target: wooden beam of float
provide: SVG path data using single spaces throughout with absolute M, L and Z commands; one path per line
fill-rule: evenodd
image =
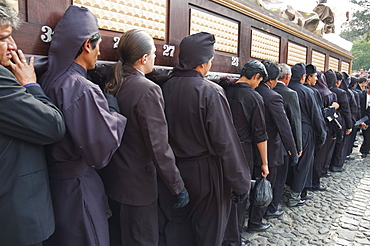
M 251 8 L 233 0 L 211 0 L 217 3 L 221 4 L 234 10 L 260 21 L 296 36 L 326 49 L 332 51 L 349 59 L 353 59 L 353 56 L 345 52 L 330 45 L 329 42 L 324 42 L 320 40 L 316 39 L 311 36 L 285 24 L 280 22 L 273 18 L 263 14 Z

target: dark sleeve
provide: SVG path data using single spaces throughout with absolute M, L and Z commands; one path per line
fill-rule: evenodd
M 319 91 L 314 88 L 313 89 L 314 93 L 316 102 L 320 109 L 323 109 L 324 107 L 323 101 L 321 96 L 319 92 Z
M 354 91 L 352 92 L 354 93 L 357 104 L 357 111 L 356 120 L 359 120 L 361 117 L 361 111 L 360 98 L 360 94 L 358 92 Z
M 148 152 L 149 152 L 158 172 L 162 179 L 169 189 L 171 193 L 175 195 L 181 192 L 184 187 L 184 183 L 176 166 L 173 152 L 168 143 L 168 133 L 167 122 L 164 113 L 164 102 L 161 90 L 158 85 L 149 89 L 143 96 L 138 104 L 137 111 L 139 124 Z
M 338 97 L 338 102 L 340 106 L 340 112 L 343 118 L 344 118 L 345 126 L 342 126 L 346 129 L 352 129 L 353 126 L 351 114 L 349 104 L 348 98 L 345 91 L 341 91 L 339 95 L 337 95 Z
M 302 127 L 301 110 L 300 108 L 298 96 L 296 92 L 292 93 L 291 92 L 289 99 L 287 103 L 286 114 L 289 120 L 292 131 L 297 149 L 298 152 L 301 152 L 303 150 L 302 143 Z
M 61 112 L 44 93 L 40 87 L 36 86 L 29 86 L 27 89 L 23 87 L 18 83 L 13 75 L 5 73 L 0 75 L 0 128 L 0 132 L 8 136 L 32 143 L 44 145 L 58 141 L 64 136 L 65 130 L 64 120 Z
M 256 104 L 256 105 L 249 114 L 246 110 L 247 105 L 243 105 L 244 115 L 248 115 L 251 117 L 250 122 L 252 130 L 253 139 L 254 143 L 259 143 L 268 140 L 268 139 L 265 120 L 265 110 L 263 100 L 262 98 L 255 98 Z
M 307 106 L 309 107 L 306 112 L 310 112 L 311 116 L 311 121 L 318 145 L 321 147 L 325 142 L 327 133 L 326 134 L 325 122 L 323 117 L 322 112 L 314 97 L 313 92 L 312 94 L 307 96 L 307 101 L 308 99 Z
M 96 88 L 92 87 L 88 88 L 82 96 L 73 104 L 64 110 L 64 114 L 66 119 L 66 123 L 67 127 L 76 147 L 80 149 L 82 157 L 86 161 L 89 166 L 99 169 L 107 165 L 113 154 L 120 144 L 126 124 L 126 118 L 118 113 L 110 112 L 108 106 L 106 99 L 100 89 L 96 85 Z
M 288 154 L 293 156 L 297 155 L 297 147 L 296 147 L 293 135 L 290 124 L 286 115 L 284 108 L 283 100 L 281 96 L 278 94 L 272 97 L 269 105 L 269 109 L 273 119 L 274 123 L 277 127 L 283 144 Z
M 355 124 L 357 116 L 357 102 L 356 100 L 353 92 L 349 90 L 348 93 L 349 98 L 349 102 L 350 110 L 352 118 L 352 127 Z
M 213 147 L 215 152 L 218 156 L 220 158 L 225 180 L 237 194 L 243 194 L 250 190 L 250 182 L 251 178 L 250 173 L 249 166 L 244 155 L 239 138 L 233 124 L 231 112 L 225 95 L 221 88 L 220 89 L 212 92 L 207 99 L 206 105 L 199 105 L 202 106 L 206 106 L 207 110 L 206 115 L 206 127 L 209 139 Z

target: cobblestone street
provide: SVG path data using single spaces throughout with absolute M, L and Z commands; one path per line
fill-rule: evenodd
M 361 158 L 356 147 L 351 155 L 356 160 L 346 161 L 344 166 L 345 172 L 330 173 L 333 175 L 326 178 L 321 178 L 321 183 L 328 187 L 327 191 L 317 191 L 313 192 L 314 196 L 312 200 L 307 200 L 305 206 L 289 208 L 283 204 L 281 208 L 286 212 L 281 218 L 268 220 L 273 226 L 265 232 L 253 233 L 244 232 L 243 237 L 251 241 L 252 245 L 292 245 L 296 246 L 301 245 L 344 245 L 348 246 L 357 245 L 370 245 L 370 156 L 364 159 Z

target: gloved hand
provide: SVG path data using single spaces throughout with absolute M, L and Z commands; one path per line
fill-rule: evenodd
M 111 112 L 115 112 L 120 113 L 119 105 L 118 104 L 117 100 L 113 95 L 106 93 L 104 93 L 104 97 L 105 96 L 108 103 L 110 113 Z
M 186 188 L 184 186 L 184 189 L 177 195 L 177 199 L 178 199 L 177 203 L 174 204 L 174 208 L 176 209 L 184 207 L 188 204 L 190 200 L 189 197 L 189 193 L 188 193 Z
M 291 162 L 291 166 L 294 166 L 298 163 L 299 159 L 298 155 L 296 154 L 297 155 L 292 155 L 290 156 Z
M 237 194 L 233 191 L 232 190 L 231 197 L 232 201 L 235 203 L 243 203 L 248 196 L 249 195 L 249 191 L 243 194 L 239 195 Z

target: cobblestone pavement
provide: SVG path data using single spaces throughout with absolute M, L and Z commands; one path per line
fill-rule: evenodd
M 366 158 L 362 159 L 359 154 L 357 147 L 351 155 L 356 160 L 346 161 L 344 167 L 346 171 L 333 173 L 331 177 L 321 178 L 321 183 L 327 187 L 327 191 L 317 191 L 313 192 L 314 196 L 312 200 L 307 200 L 305 206 L 289 208 L 282 204 L 281 208 L 286 212 L 282 217 L 268 220 L 273 226 L 266 231 L 253 233 L 243 232 L 242 236 L 254 245 L 290 245 L 294 246 L 305 245 L 346 245 L 344 246 L 370 245 L 370 155 Z

